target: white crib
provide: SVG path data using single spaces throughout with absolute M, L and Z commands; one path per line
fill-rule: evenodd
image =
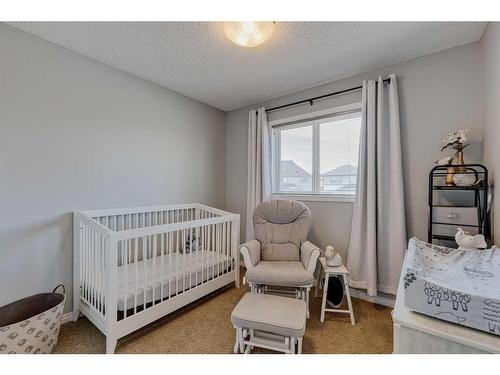
M 118 339 L 195 300 L 232 282 L 239 288 L 239 215 L 234 214 L 196 203 L 189 204 L 149 207 L 84 211 L 74 213 L 74 303 L 73 319 L 77 320 L 81 311 L 99 329 L 106 335 L 106 353 L 113 353 Z

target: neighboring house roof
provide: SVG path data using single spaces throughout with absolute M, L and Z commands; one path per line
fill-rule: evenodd
M 349 175 L 356 174 L 358 168 L 352 165 L 342 165 L 334 169 L 321 174 L 323 176 L 328 176 L 345 175 Z
M 282 160 L 280 166 L 281 166 L 280 171 L 281 176 L 288 177 L 310 177 L 311 175 L 293 161 L 291 160 Z

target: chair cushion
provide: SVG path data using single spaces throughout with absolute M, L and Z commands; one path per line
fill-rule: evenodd
M 313 274 L 306 270 L 301 261 L 261 261 L 255 266 L 246 272 L 245 278 L 249 283 L 279 286 L 304 287 L 312 285 L 314 280 Z
M 310 211 L 305 205 L 300 202 L 289 200 L 279 199 L 262 203 L 256 207 L 253 214 L 253 218 L 255 238 L 261 243 L 261 259 L 268 261 L 295 261 L 300 260 L 300 246 L 307 238 L 311 224 L 311 216 Z
M 252 328 L 258 330 L 269 332 L 284 336 L 303 337 L 306 324 L 306 305 L 305 301 L 292 298 L 256 293 L 246 293 L 242 298 L 234 309 L 231 315 L 231 320 L 234 326 L 239 327 Z

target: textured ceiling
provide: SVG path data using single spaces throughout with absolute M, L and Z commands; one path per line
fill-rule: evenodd
M 232 43 L 224 36 L 221 23 L 209 22 L 17 22 L 10 25 L 97 60 L 179 92 L 220 109 L 229 110 L 337 79 L 479 40 L 487 23 L 473 22 L 277 22 L 275 32 L 269 41 L 257 48 L 243 48 Z

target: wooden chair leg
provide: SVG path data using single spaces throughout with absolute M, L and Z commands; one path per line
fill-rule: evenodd
M 307 315 L 307 319 L 311 318 L 310 317 L 309 302 L 309 300 L 310 288 L 306 288 L 305 293 L 306 307 Z
M 329 274 L 326 274 L 325 277 L 324 285 L 323 290 L 323 294 L 321 310 L 320 321 L 323 322 L 324 322 L 325 313 L 326 301 L 328 289 L 328 286 Z
M 319 271 L 319 273 L 317 283 L 315 290 L 315 297 L 316 299 L 319 295 L 319 291 L 322 279 L 321 276 L 322 270 L 322 266 Z
M 343 275 L 344 282 L 346 294 L 350 316 L 352 326 L 353 325 L 355 325 L 355 321 L 352 304 L 349 287 L 347 281 L 347 276 L 345 275 Z
M 235 328 L 236 333 L 235 344 L 233 348 L 233 351 L 236 355 L 239 351 L 239 340 L 240 332 L 238 327 Z
M 245 330 L 241 327 L 239 327 L 239 343 L 240 353 L 244 353 L 245 351 L 245 346 L 244 342 L 245 336 Z

